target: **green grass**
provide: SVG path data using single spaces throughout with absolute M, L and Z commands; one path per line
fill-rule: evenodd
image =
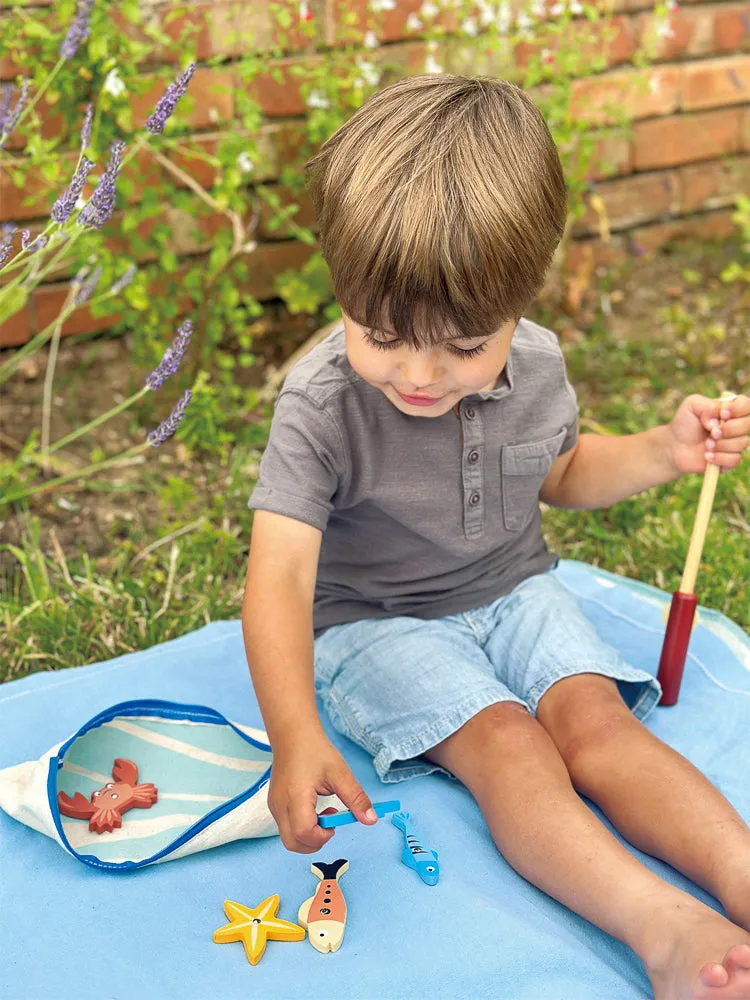
M 19 514 L 25 526 L 22 542 L 5 555 L 10 568 L 0 587 L 0 628 L 4 633 L 0 663 L 0 680 L 101 660 L 175 637 L 212 621 L 239 615 L 251 519 L 246 505 L 258 459 L 257 451 L 237 448 L 224 459 L 194 458 L 181 480 L 157 466 L 146 468 L 132 488 L 132 507 L 158 499 L 159 517 L 150 521 L 117 519 L 112 527 L 112 547 L 104 565 L 97 565 L 84 554 L 40 549 L 44 534 L 34 516 L 39 507 Z M 690 476 L 603 510 L 591 512 L 545 510 L 545 527 L 550 545 L 564 557 L 576 559 L 671 590 L 678 586 L 701 485 L 701 477 Z M 578 391 L 584 431 L 599 426 L 613 433 L 633 432 L 670 419 L 680 399 L 691 392 L 719 394 L 721 378 L 706 378 L 706 364 L 675 366 L 675 345 L 653 339 L 617 343 L 596 323 L 583 342 L 565 348 L 570 376 Z M 721 610 L 750 632 L 750 465 L 746 458 L 735 472 L 721 475 L 696 589 L 701 603 Z M 745 349 L 739 342 L 723 378 L 736 386 Z M 88 486 L 92 493 L 114 490 L 101 480 Z

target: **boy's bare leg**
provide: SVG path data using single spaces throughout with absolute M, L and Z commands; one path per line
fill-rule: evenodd
M 720 900 L 731 920 L 750 931 L 750 829 L 724 796 L 685 758 L 657 738 L 633 716 L 621 698 L 615 682 L 599 675 L 583 674 L 558 682 L 541 698 L 536 717 L 551 736 L 571 776 L 574 786 L 598 805 L 623 836 L 640 849 L 671 864 Z
M 651 979 L 656 1000 L 750 1000 L 750 935 L 688 894 L 662 880 L 634 858 L 602 824 L 576 794 L 562 758 L 544 728 L 517 704 L 503 703 L 486 708 L 447 739 L 425 754 L 459 778 L 477 799 L 495 841 L 503 856 L 524 878 L 631 947 L 642 960 Z

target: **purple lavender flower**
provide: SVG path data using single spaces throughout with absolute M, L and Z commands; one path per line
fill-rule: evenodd
M 171 413 L 155 430 L 150 432 L 147 437 L 148 443 L 155 447 L 161 444 L 174 434 L 185 414 L 186 409 L 192 397 L 191 390 L 188 389 L 178 401 Z
M 81 211 L 78 217 L 78 223 L 83 226 L 90 226 L 97 229 L 101 229 L 111 216 L 114 209 L 116 196 L 116 182 L 122 163 L 122 154 L 125 148 L 125 143 L 121 140 L 116 140 L 111 147 L 111 156 L 104 173 L 101 177 L 97 187 L 89 201 Z
M 0 229 L 0 267 L 2 267 L 12 251 L 14 235 L 18 227 L 13 223 L 5 223 Z
M 73 303 L 75 308 L 82 306 L 88 301 L 97 285 L 101 276 L 102 270 L 102 266 L 98 265 L 89 277 L 85 278 L 86 269 L 79 273 L 72 283 L 74 287 L 77 287 Z
M 80 161 L 74 173 L 70 186 L 57 200 L 54 205 L 51 214 L 51 219 L 61 225 L 65 223 L 75 208 L 87 179 L 88 175 L 94 166 L 94 162 L 83 156 Z
M 110 287 L 110 295 L 114 296 L 118 294 L 130 283 L 136 272 L 137 268 L 135 264 L 131 264 L 124 274 Z
M 64 59 L 71 59 L 75 54 L 80 43 L 88 38 L 89 32 L 89 24 L 94 0 L 78 0 L 76 15 L 60 47 L 59 56 Z
M 93 104 L 89 102 L 85 115 L 81 130 L 81 148 L 82 150 L 89 146 L 91 138 L 92 123 L 93 117 Z
M 14 129 L 24 107 L 30 84 L 30 80 L 24 80 L 19 98 L 15 106 L 11 108 L 12 88 L 10 84 L 5 87 L 2 100 L 0 104 L 0 149 Z
M 176 373 L 187 350 L 193 330 L 191 319 L 186 319 L 179 328 L 170 348 L 167 348 L 162 359 L 157 368 L 152 371 L 146 379 L 146 385 L 154 391 L 161 387 L 164 381 L 172 375 Z
M 186 92 L 187 86 L 195 71 L 195 64 L 191 63 L 187 68 L 168 88 L 165 94 L 159 101 L 153 113 L 148 119 L 145 126 L 147 131 L 153 134 L 159 134 L 163 132 L 167 120 L 174 111 L 178 101 Z
M 36 238 L 30 245 L 28 248 L 30 253 L 34 253 L 37 252 L 45 247 L 49 241 L 48 235 L 40 234 Z
M 31 229 L 24 229 L 22 232 L 22 239 L 21 250 L 25 251 L 28 247 L 31 234 Z

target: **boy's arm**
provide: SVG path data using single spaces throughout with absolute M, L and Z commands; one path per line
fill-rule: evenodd
M 629 436 L 616 436 L 588 434 L 580 437 L 574 447 L 554 462 L 542 486 L 539 499 L 553 506 L 584 509 L 608 506 L 620 500 L 688 473 L 703 473 L 708 461 L 725 470 L 736 468 L 750 443 L 750 398 L 744 395 L 718 401 L 695 393 L 683 399 L 671 423 Z
M 660 426 L 637 434 L 622 436 L 586 434 L 580 436 L 573 448 L 555 460 L 542 486 L 539 499 L 551 506 L 574 509 L 592 509 L 609 506 L 623 499 L 676 478 L 680 473 L 671 460 L 666 426 Z
M 306 853 L 321 849 L 333 832 L 317 826 L 317 794 L 337 794 L 362 822 L 371 823 L 377 820 L 370 801 L 323 730 L 315 703 L 312 608 L 322 531 L 297 520 L 259 509 L 254 516 L 242 617 L 246 652 L 256 694 L 274 756 L 268 802 L 286 848 Z

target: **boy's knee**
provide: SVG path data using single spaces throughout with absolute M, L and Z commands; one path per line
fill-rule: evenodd
M 470 719 L 458 730 L 441 743 L 427 751 L 425 756 L 445 767 L 457 776 L 462 777 L 460 772 L 473 761 L 506 760 L 512 753 L 516 760 L 526 747 L 532 753 L 540 738 L 547 739 L 541 727 L 524 706 L 515 702 L 499 702 L 486 707 Z

